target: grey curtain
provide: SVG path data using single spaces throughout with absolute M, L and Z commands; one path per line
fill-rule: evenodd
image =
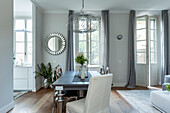
M 68 34 L 67 38 L 68 36 L 68 42 L 67 40 L 68 44 L 67 49 L 66 64 L 66 71 L 73 71 L 74 69 L 74 55 L 73 40 L 73 28 L 72 24 L 69 24 L 69 23 L 73 23 L 73 20 L 69 19 L 68 19 L 68 29 L 67 30 Z M 69 10 L 69 14 L 68 17 L 72 15 L 73 15 L 74 11 L 73 10 Z
M 161 61 L 161 82 L 163 85 L 165 75 L 169 74 L 168 73 L 168 10 L 164 10 L 160 13 L 162 14 L 161 26 L 162 24 L 161 29 L 162 27 L 161 31 L 162 30 L 161 34 L 162 32 L 161 43 L 162 43 L 161 46 L 161 54 L 162 52 L 161 56 L 162 54 Z
M 135 48 L 136 32 L 135 34 L 136 26 L 136 14 L 134 10 L 132 10 L 130 11 L 129 20 L 129 27 L 128 42 L 128 82 L 126 86 L 128 88 L 135 88 L 136 82 L 136 48 L 135 50 L 136 46 Z
M 102 14 L 101 19 L 102 22 L 101 23 L 101 32 L 102 30 L 101 35 L 101 65 L 105 67 L 109 67 L 109 12 L 108 10 L 104 10 L 100 13 L 102 13 L 101 16 Z

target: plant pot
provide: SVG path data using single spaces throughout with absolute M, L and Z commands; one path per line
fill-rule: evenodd
M 49 87 L 48 80 L 49 79 L 44 79 L 44 88 L 48 89 L 47 88 Z

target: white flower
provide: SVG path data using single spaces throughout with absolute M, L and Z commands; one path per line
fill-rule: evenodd
M 83 52 L 79 52 L 77 56 L 84 56 L 84 53 Z

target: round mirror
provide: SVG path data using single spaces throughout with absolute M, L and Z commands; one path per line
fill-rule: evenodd
M 52 33 L 48 35 L 45 41 L 45 50 L 49 53 L 53 55 L 57 55 L 62 53 L 65 49 L 66 45 L 66 43 L 65 39 L 63 35 L 59 33 Z

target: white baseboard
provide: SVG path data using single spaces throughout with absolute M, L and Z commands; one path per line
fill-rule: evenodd
M 125 87 L 126 83 L 113 83 L 113 86 L 111 87 Z
M 0 113 L 5 113 L 12 109 L 14 106 L 14 101 L 12 101 L 12 102 L 0 109 Z

